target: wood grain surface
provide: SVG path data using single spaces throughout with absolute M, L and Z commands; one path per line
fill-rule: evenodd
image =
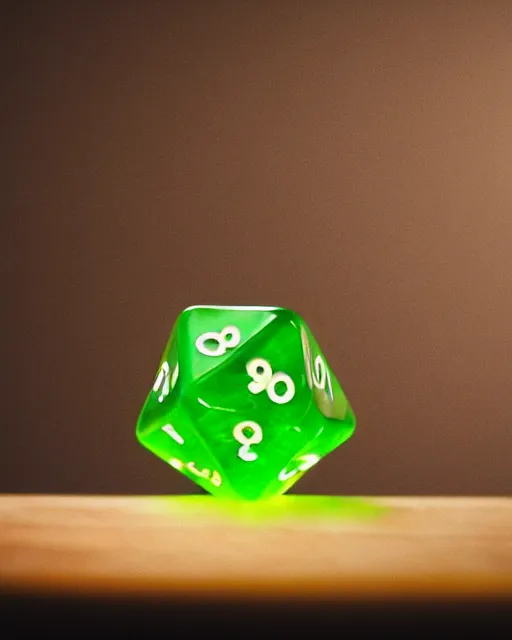
M 230 503 L 207 496 L 154 497 L 5 495 L 0 496 L 0 587 L 4 593 L 129 594 L 168 594 L 206 597 L 333 598 L 353 599 L 364 598 L 491 597 L 512 595 L 512 498 L 456 498 L 400 497 L 354 498 L 303 496 L 286 496 L 264 504 Z

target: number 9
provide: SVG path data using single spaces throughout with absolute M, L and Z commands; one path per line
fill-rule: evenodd
M 233 434 L 234 438 L 242 445 L 239 449 L 238 456 L 245 461 L 253 461 L 257 459 L 258 455 L 255 453 L 249 450 L 250 446 L 262 442 L 263 434 L 260 425 L 252 421 L 242 421 L 234 427 Z M 244 430 L 251 430 L 252 432 L 248 438 Z
M 253 380 L 248 386 L 249 390 L 254 394 L 257 394 L 265 390 L 269 385 L 272 378 L 273 372 L 269 362 L 261 358 L 256 358 L 249 362 L 246 367 L 247 372 Z

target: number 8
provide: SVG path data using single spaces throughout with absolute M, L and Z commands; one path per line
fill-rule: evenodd
M 240 342 L 241 337 L 239 329 L 234 326 L 228 326 L 219 332 L 207 332 L 198 337 L 195 344 L 198 351 L 204 355 L 214 357 L 224 355 L 227 349 L 231 349 L 237 346 Z M 212 348 L 207 347 L 206 342 L 211 341 L 217 342 L 217 346 L 212 349 Z

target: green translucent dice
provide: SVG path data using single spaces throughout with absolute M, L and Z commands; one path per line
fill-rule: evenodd
M 355 428 L 355 417 L 345 395 L 308 327 L 299 315 L 287 309 L 274 307 L 244 307 L 194 306 L 183 311 L 175 323 L 160 363 L 156 378 L 139 417 L 136 433 L 141 444 L 213 495 L 251 500 L 264 499 L 284 493 L 310 468 L 351 436 Z

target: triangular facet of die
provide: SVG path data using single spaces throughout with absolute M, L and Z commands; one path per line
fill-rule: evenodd
M 180 373 L 190 380 L 196 380 L 204 375 L 234 355 L 240 348 L 272 322 L 277 317 L 278 309 L 273 307 L 233 307 L 211 306 L 196 306 L 185 309 L 180 318 L 179 336 L 180 348 Z
M 305 368 L 308 385 L 313 394 L 314 401 L 321 413 L 326 417 L 344 420 L 349 410 L 348 402 L 344 392 L 332 371 L 323 353 L 305 322 L 300 329 Z
M 211 373 L 194 382 L 189 395 L 196 397 L 199 403 L 225 413 L 236 414 L 240 420 L 263 420 L 267 422 L 270 416 L 274 430 L 297 424 L 312 402 L 312 394 L 307 387 L 299 327 L 294 323 L 288 314 L 278 311 L 274 321 L 263 329 L 248 342 L 241 345 L 228 360 L 220 363 Z M 213 425 L 204 428 L 206 434 L 212 433 Z
M 155 455 L 211 493 L 217 493 L 221 488 L 227 495 L 231 491 L 230 484 L 214 452 L 205 443 L 194 427 L 194 422 L 186 407 L 182 403 L 165 412 L 161 411 L 159 415 L 145 415 L 144 419 L 140 419 L 137 428 L 137 436 L 140 443 Z

